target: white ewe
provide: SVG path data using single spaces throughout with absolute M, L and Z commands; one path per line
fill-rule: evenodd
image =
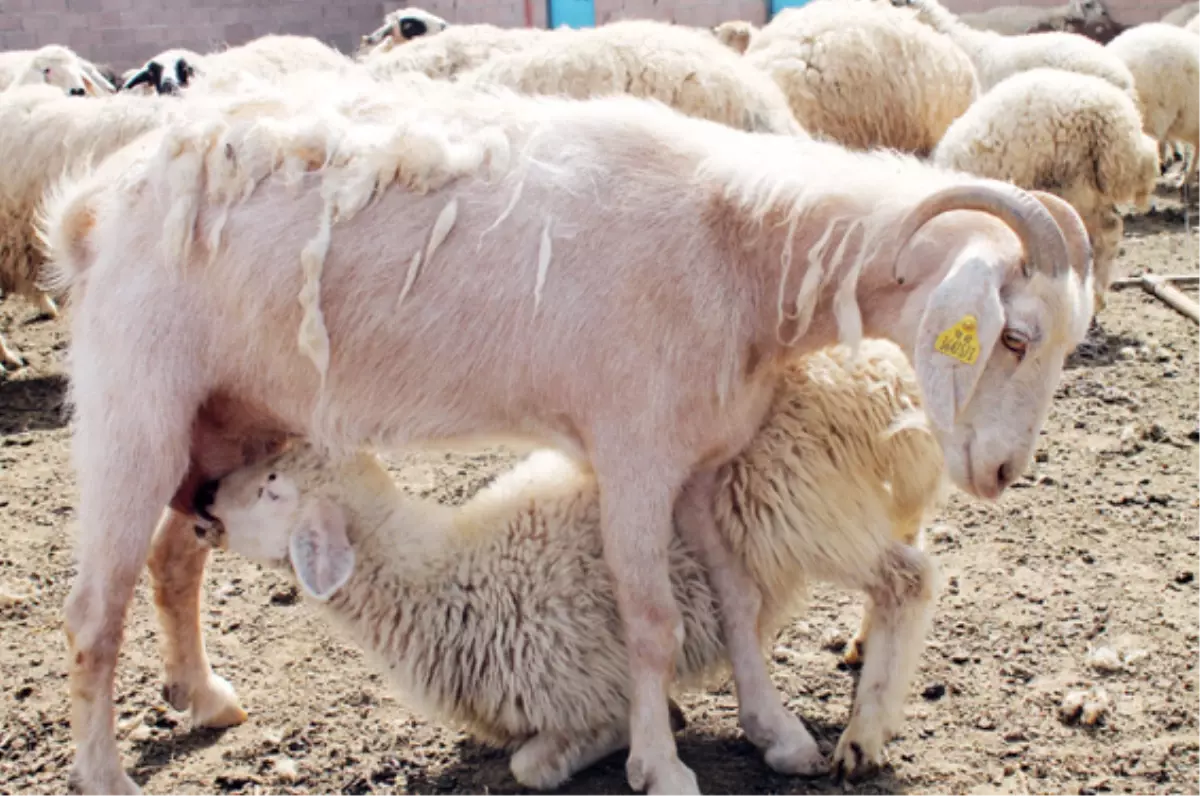
M 619 21 L 566 36 L 551 36 L 523 50 L 493 57 L 477 68 L 461 75 L 458 82 L 482 87 L 503 86 L 525 94 L 562 95 L 578 99 L 623 94 L 662 102 L 685 114 L 756 132 L 804 135 L 782 91 L 771 79 L 704 30 L 646 20 Z
M 418 7 L 407 7 L 392 12 L 386 15 L 382 25 L 370 34 L 361 37 L 360 48 L 355 57 L 362 57 L 374 50 L 382 53 L 401 43 L 407 42 L 422 36 L 434 35 L 443 31 L 450 25 L 447 21 L 438 16 Z
M 881 147 L 928 155 L 953 120 L 963 113 L 980 92 L 972 61 L 949 40 L 913 19 L 912 14 L 880 3 L 849 3 L 844 0 L 817 0 L 802 7 L 782 11 L 754 37 L 743 59 L 772 77 L 784 91 L 799 124 L 813 136 L 829 139 L 851 148 L 866 149 Z
M 311 71 L 328 71 L 339 72 L 351 69 L 355 65 L 352 59 L 312 37 L 274 34 L 260 37 L 244 44 L 204 55 L 181 49 L 168 50 L 152 58 L 125 80 L 124 89 L 128 90 L 143 85 L 151 86 L 160 94 L 175 94 L 200 78 L 222 80 L 244 74 L 256 79 L 277 82 L 296 72 Z
M 59 314 L 54 300 L 41 288 L 39 274 L 45 259 L 35 227 L 35 215 L 47 189 L 53 187 L 64 174 L 82 171 L 164 121 L 166 109 L 159 103 L 117 95 L 94 98 L 68 97 L 58 88 L 45 85 L 25 85 L 0 93 L 0 150 L 19 155 L 0 159 L 0 292 L 20 295 L 35 304 L 42 313 L 52 318 Z M 5 365 L 18 366 L 23 364 L 19 355 L 0 338 L 0 354 Z
M 594 477 L 557 451 L 538 451 L 458 509 L 404 496 L 375 456 L 364 454 L 330 463 L 307 445 L 235 473 L 206 489 L 196 530 L 206 542 L 294 572 L 303 591 L 377 661 L 414 705 L 489 742 L 515 750 L 511 771 L 524 787 L 555 790 L 571 775 L 628 744 L 630 695 L 627 657 L 613 582 L 604 562 L 598 489 Z M 920 427 L 919 390 L 904 353 L 891 342 L 864 341 L 861 362 L 852 367 L 845 347 L 818 352 L 786 365 L 764 424 L 746 449 L 718 472 L 713 514 L 720 539 L 763 595 L 754 642 L 765 646 L 803 605 L 809 581 L 828 581 L 877 596 L 852 720 L 839 744 L 837 763 L 845 775 L 858 776 L 881 761 L 884 742 L 903 724 L 903 701 L 920 655 L 935 588 L 933 563 L 909 542 L 940 494 L 944 461 L 935 437 Z M 729 672 L 718 609 L 700 554 L 683 528 L 672 537 L 668 554 L 673 593 L 683 615 L 683 642 L 674 664 L 681 686 L 702 686 Z M 799 772 L 769 753 L 766 760 L 785 773 L 817 773 L 824 764 Z M 676 525 L 691 521 L 682 511 Z
M 1142 121 L 1131 97 L 1098 77 L 1052 69 L 1038 69 L 1014 74 L 983 95 L 966 113 L 952 124 L 931 157 L 937 165 L 995 179 L 1008 180 L 1023 188 L 1048 191 L 1069 201 L 1083 219 L 1095 251 L 1095 288 L 1097 305 L 1102 308 L 1123 233 L 1123 218 L 1114 205 L 1125 204 L 1146 207 L 1158 176 L 1157 143 L 1142 132 Z
M 737 130 L 626 96 L 593 99 L 384 92 L 371 80 L 347 80 L 340 95 L 284 90 L 190 98 L 188 116 L 103 161 L 94 172 L 64 187 L 46 209 L 45 234 L 73 302 L 70 382 L 75 409 L 73 453 L 79 480 L 78 573 L 65 609 L 77 755 L 71 782 L 81 791 L 128 792 L 137 788 L 123 771 L 112 731 L 112 686 L 125 611 L 151 547 L 164 504 L 190 514 L 200 483 L 229 474 L 296 434 L 336 453 L 370 444 L 389 449 L 492 435 L 558 448 L 591 467 L 599 484 L 602 540 L 630 653 L 630 785 L 653 792 L 696 793 L 696 777 L 677 757 L 666 700 L 682 617 L 671 593 L 666 561 L 676 500 L 712 506 L 714 472 L 750 442 L 767 411 L 781 365 L 797 355 L 866 336 L 892 338 L 910 355 L 952 479 L 971 493 L 994 499 L 1028 463 L 1068 352 L 1082 339 L 1091 317 L 1090 261 L 1070 231 L 1083 225 L 1014 186 L 947 171 L 892 153 L 851 153 L 836 145 Z M 809 734 L 778 702 L 754 641 L 726 632 L 746 730 L 760 746 L 794 749 L 799 769 L 816 748 Z M 755 588 L 710 545 L 703 549 L 725 628 L 755 627 Z M 197 566 L 159 572 L 161 589 L 187 597 L 165 633 L 193 637 Z M 203 656 L 188 655 L 184 677 L 199 690 L 210 674 Z M 344 111 L 354 101 L 373 111 L 356 118 Z
M 982 91 L 986 92 L 1009 76 L 1034 68 L 1054 68 L 1098 77 L 1133 95 L 1133 78 L 1126 67 L 1102 45 L 1081 35 L 1057 31 L 1011 36 L 973 28 L 962 22 L 936 0 L 892 0 L 894 5 L 915 8 L 918 19 L 946 35 L 968 55 L 975 66 Z
M 115 89 L 93 64 L 82 58 L 68 48 L 60 45 L 47 45 L 37 50 L 0 52 L 0 91 L 20 86 L 46 84 L 54 86 L 71 95 L 102 95 L 114 93 Z

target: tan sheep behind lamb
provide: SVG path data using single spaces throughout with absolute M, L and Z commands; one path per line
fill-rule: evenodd
M 387 670 L 415 707 L 489 741 L 515 750 L 512 772 L 525 787 L 554 788 L 581 769 L 628 744 L 629 697 L 625 646 L 611 577 L 603 558 L 597 488 L 593 477 L 556 451 L 539 451 L 458 508 L 402 496 L 376 456 L 363 453 L 339 465 L 302 446 L 270 462 L 238 471 L 219 482 L 207 511 L 207 540 L 260 561 L 292 566 L 304 590 Z M 863 761 L 878 762 L 883 743 L 903 720 L 903 699 L 919 655 L 935 589 L 932 563 L 910 544 L 924 515 L 942 494 L 942 453 L 933 436 L 920 427 L 916 378 L 899 348 L 887 341 L 864 341 L 860 369 L 850 366 L 847 348 L 828 349 L 798 360 L 782 376 L 769 418 L 748 448 L 721 472 L 715 517 L 721 534 L 762 590 L 759 641 L 764 645 L 801 609 L 808 579 L 830 580 L 880 597 L 883 607 L 873 608 L 862 683 L 842 745 L 858 744 Z M 676 663 L 679 684 L 697 686 L 725 674 L 728 667 L 716 601 L 699 554 L 676 534 L 669 549 L 671 582 L 684 619 L 684 638 Z
M 491 58 L 477 68 L 461 76 L 460 82 L 482 87 L 500 86 L 530 95 L 560 95 L 580 99 L 619 94 L 660 101 L 685 114 L 753 132 L 804 135 L 781 89 L 767 76 L 705 30 L 646 20 L 627 20 L 544 39 L 528 48 Z

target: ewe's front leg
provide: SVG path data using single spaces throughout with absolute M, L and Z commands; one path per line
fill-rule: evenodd
M 740 722 L 748 738 L 763 751 L 767 764 L 781 774 L 814 775 L 824 772 L 828 766 L 816 742 L 800 719 L 788 710 L 770 678 L 758 635 L 761 592 L 740 561 L 730 553 L 716 526 L 713 514 L 713 500 L 716 489 L 715 475 L 712 471 L 696 475 L 686 486 L 676 507 L 676 515 L 681 534 L 700 550 L 719 604 L 722 631 L 731 662 L 738 696 Z
M 835 772 L 838 777 L 857 778 L 883 763 L 884 745 L 899 729 L 903 720 L 904 699 L 917 666 L 932 613 L 936 575 L 932 560 L 921 551 L 900 543 L 894 543 L 882 557 L 874 582 L 868 589 L 872 610 L 863 664 L 849 723 L 838 744 L 834 757 Z
M 662 463 L 634 459 L 619 440 L 606 440 L 611 447 L 593 452 L 592 462 L 599 486 L 604 556 L 612 576 L 628 650 L 630 681 L 629 755 L 625 769 L 631 789 L 654 794 L 699 794 L 695 774 L 680 761 L 671 728 L 668 701 L 675 656 L 683 635 L 682 616 L 671 589 L 667 552 L 673 529 L 672 513 L 675 496 L 685 475 Z
M 212 671 L 205 649 L 201 624 L 201 597 L 208 547 L 199 543 L 189 518 L 169 508 L 163 515 L 152 545 L 148 566 L 151 574 L 155 604 L 162 636 L 160 644 L 166 675 L 163 697 L 178 711 L 190 710 L 195 726 L 219 728 L 241 724 L 247 717 L 231 685 Z

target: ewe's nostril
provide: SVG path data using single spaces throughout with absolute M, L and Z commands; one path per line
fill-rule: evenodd
M 86 96 L 86 91 L 82 88 L 73 88 L 69 90 L 69 96 Z
M 203 483 L 197 490 L 193 499 L 193 505 L 194 513 L 201 517 L 210 520 L 215 520 L 208 512 L 214 501 L 217 490 L 219 486 L 219 481 L 211 480 Z

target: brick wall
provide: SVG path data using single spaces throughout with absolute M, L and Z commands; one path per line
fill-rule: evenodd
M 204 51 L 224 43 L 237 44 L 270 32 L 314 35 L 349 53 L 356 47 L 360 35 L 374 29 L 386 10 L 410 3 L 393 0 L 0 0 L 0 50 L 25 49 L 48 43 L 63 43 L 97 62 L 108 63 L 119 70 L 141 63 L 148 57 L 173 45 Z M 691 25 L 712 25 L 726 19 L 745 19 L 762 24 L 768 0 L 595 0 L 597 25 L 623 18 L 647 17 Z M 452 21 L 463 23 L 487 22 L 504 26 L 524 26 L 528 1 L 534 26 L 546 26 L 548 0 L 410 0 Z M 1108 0 L 1115 18 L 1127 24 L 1157 19 L 1181 0 Z M 950 8 L 959 12 L 986 8 L 998 0 L 944 0 Z M 1063 0 L 1023 0 L 1023 5 L 1056 5 Z

